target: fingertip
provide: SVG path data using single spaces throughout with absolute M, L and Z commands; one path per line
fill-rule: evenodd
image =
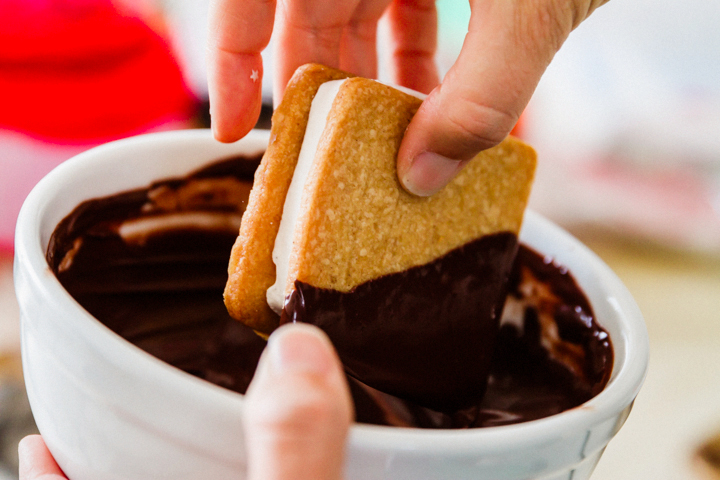
M 211 128 L 214 138 L 218 141 L 222 143 L 232 143 L 242 138 L 242 133 L 231 132 L 224 128 L 217 125 L 217 123 L 211 120 Z
M 258 54 L 241 54 L 229 52 L 215 51 L 208 65 L 208 87 L 210 106 L 211 129 L 215 138 L 219 141 L 225 143 L 235 142 L 246 135 L 256 124 L 262 108 L 262 57 Z
M 407 166 L 399 173 L 399 177 L 401 184 L 405 190 L 414 195 L 424 197 L 431 196 L 443 189 L 457 174 L 462 168 L 466 162 L 464 161 L 451 159 L 433 152 L 426 151 L 421 153 L 405 162 Z
M 29 435 L 21 439 L 18 445 L 18 452 L 21 470 L 25 467 L 32 464 L 32 460 L 39 455 L 44 455 L 44 453 L 47 449 L 41 436 L 37 434 L 33 435 Z
M 220 106 L 220 100 L 212 101 L 211 99 L 210 110 L 211 129 L 215 139 L 223 143 L 231 143 L 239 140 L 254 128 L 260 115 L 262 107 L 262 101 L 260 93 L 254 97 L 246 98 L 243 103 L 239 93 L 237 98 L 233 99 L 234 107 L 229 104 Z
M 248 408 L 253 411 L 259 411 L 273 422 L 293 421 L 294 412 L 302 409 L 309 404 L 323 405 L 328 410 L 347 418 L 348 424 L 352 416 L 352 404 L 342 364 L 330 340 L 322 330 L 312 325 L 299 323 L 285 325 L 276 330 L 270 337 L 246 396 Z M 275 411 L 267 411 L 269 405 L 275 405 Z M 259 418 L 252 418 L 254 423 Z
M 408 127 L 399 149 L 397 164 L 397 173 L 400 184 L 406 191 L 414 195 L 425 197 L 433 195 L 445 187 L 466 163 L 466 158 L 471 158 L 475 152 L 460 151 L 456 149 L 448 151 L 445 147 L 448 139 L 453 138 L 453 132 L 447 129 L 439 112 L 437 99 L 439 86 L 425 100 Z
M 268 360 L 277 373 L 282 375 L 297 373 L 301 374 L 308 373 L 320 375 L 327 375 L 337 368 L 338 359 L 330 340 L 324 332 L 318 328 L 307 324 L 297 323 L 299 324 L 289 324 L 278 329 L 270 336 L 267 347 L 268 353 Z
M 239 140 L 254 128 L 260 116 L 262 108 L 262 101 L 261 92 L 239 92 L 224 104 L 220 99 L 210 100 L 210 123 L 212 132 L 215 139 L 224 143 L 231 143 Z
M 259 117 L 259 108 L 253 108 L 252 112 L 230 121 L 226 119 L 219 120 L 215 120 L 211 111 L 211 128 L 214 138 L 218 141 L 224 143 L 232 143 L 237 141 L 244 137 L 253 128 Z M 257 110 L 257 115 L 253 112 Z
M 435 194 L 451 181 L 469 160 L 473 158 L 481 151 L 496 145 L 504 139 L 514 123 L 509 116 L 492 108 L 474 103 L 463 93 L 463 82 L 449 74 L 444 83 L 435 88 L 424 101 L 410 123 L 403 139 L 398 156 L 397 170 L 400 183 L 408 192 L 420 196 L 429 196 Z
M 19 473 L 20 480 L 58 480 L 66 478 L 62 471 L 49 451 L 43 439 L 40 435 L 30 435 L 23 438 L 18 445 Z
M 326 335 L 316 327 L 303 324 L 290 324 L 279 328 L 271 335 L 246 396 L 244 426 L 249 463 L 248 478 L 252 480 L 278 480 L 286 478 L 306 478 L 334 480 L 341 478 L 345 442 L 352 417 L 352 403 L 343 371 L 333 347 Z

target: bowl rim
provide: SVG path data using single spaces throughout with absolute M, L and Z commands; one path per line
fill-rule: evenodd
M 628 290 L 617 276 L 599 257 L 566 231 L 532 210 L 527 210 L 520 239 L 527 242 L 527 234 L 539 230 L 580 255 L 612 295 L 608 300 L 623 323 L 622 339 L 613 338 L 613 345 L 625 345 L 620 365 L 617 354 L 612 377 L 603 391 L 582 405 L 553 416 L 512 425 L 463 430 L 438 430 L 353 424 L 349 436 L 349 447 L 367 450 L 410 450 L 443 455 L 461 455 L 470 451 L 499 452 L 547 444 L 549 439 L 564 437 L 570 432 L 582 431 L 614 417 L 631 403 L 639 391 L 647 372 L 649 353 L 648 333 L 641 312 Z M 65 290 L 51 271 L 45 259 L 45 247 L 41 243 L 42 216 L 54 197 L 61 193 L 75 173 L 90 166 L 96 168 L 110 152 L 155 148 L 160 144 L 176 148 L 184 144 L 217 144 L 209 130 L 197 129 L 145 134 L 120 140 L 87 150 L 58 166 L 37 184 L 23 204 L 17 223 L 15 245 L 15 271 L 22 269 L 32 283 L 40 289 L 40 293 L 68 322 L 67 326 L 83 336 L 112 361 L 160 380 L 172 389 L 182 392 L 197 401 L 206 402 L 231 412 L 242 412 L 244 396 L 195 377 L 168 364 L 124 340 L 85 311 Z M 226 147 L 237 154 L 248 150 L 248 144 L 267 143 L 270 137 L 267 130 L 253 130 L 244 139 Z M 182 171 L 165 177 L 181 176 Z
M 509 448 L 531 448 L 546 444 L 551 437 L 561 438 L 572 432 L 589 431 L 592 426 L 617 417 L 618 413 L 631 404 L 638 393 L 647 374 L 649 358 L 649 342 L 647 330 L 642 314 L 633 297 L 619 278 L 597 255 L 568 232 L 536 212 L 527 209 L 520 238 L 527 246 L 534 247 L 527 240 L 528 230 L 540 229 L 551 234 L 573 250 L 573 254 L 582 256 L 596 274 L 601 277 L 603 284 L 613 294 L 608 299 L 619 318 L 624 320 L 621 338 L 612 337 L 615 354 L 612 376 L 603 391 L 583 404 L 555 415 L 517 424 L 466 430 L 437 430 L 359 425 L 353 433 L 353 440 L 367 449 L 397 448 L 400 444 L 410 448 L 436 452 L 446 455 L 459 455 L 480 449 L 485 453 L 507 452 Z M 622 351 L 618 351 L 618 346 L 623 346 Z

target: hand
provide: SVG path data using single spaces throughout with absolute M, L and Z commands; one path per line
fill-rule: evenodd
M 607 0 L 470 0 L 472 14 L 467 35 L 459 57 L 440 85 L 433 61 L 437 39 L 437 18 L 434 0 L 279 0 L 269 0 L 213 0 L 211 4 L 208 71 L 212 123 L 216 138 L 228 142 L 242 138 L 253 126 L 260 112 L 262 64 L 260 53 L 268 44 L 275 22 L 276 40 L 274 91 L 277 103 L 294 69 L 306 63 L 320 63 L 371 78 L 376 76 L 376 26 L 383 13 L 388 17 L 391 33 L 395 83 L 430 94 L 409 126 L 398 155 L 398 176 L 406 190 L 419 195 L 431 195 L 441 188 L 478 152 L 502 141 L 516 123 L 553 56 L 574 28 Z
M 292 478 L 322 480 L 340 480 L 342 476 L 346 438 L 353 415 L 353 408 L 348 385 L 339 359 L 326 335 L 318 328 L 305 324 L 291 324 L 280 327 L 270 337 L 246 396 L 244 424 L 248 464 L 248 480 L 283 480 Z
M 346 438 L 353 413 L 351 397 L 340 362 L 328 338 L 317 328 L 305 324 L 291 325 L 280 328 L 272 334 L 246 396 L 244 420 L 246 451 L 248 462 L 248 480 L 284 480 L 290 478 L 303 478 L 321 480 L 341 480 Z M 20 480 L 61 480 L 66 478 L 38 434 L 24 438 L 19 444 Z
M 49 451 L 40 435 L 31 435 L 22 439 L 18 445 L 19 463 L 19 476 L 20 480 L 67 480 L 67 478 L 57 464 Z

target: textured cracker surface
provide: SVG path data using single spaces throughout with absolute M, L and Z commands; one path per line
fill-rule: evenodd
M 344 83 L 336 99 L 304 193 L 299 226 L 295 230 L 286 294 L 290 292 L 296 278 L 317 287 L 348 291 L 360 284 L 375 278 L 429 262 L 455 248 L 484 235 L 502 231 L 519 232 L 534 174 L 536 157 L 532 148 L 516 139 L 508 138 L 499 145 L 476 156 L 448 186 L 432 197 L 422 198 L 411 195 L 400 186 L 396 172 L 396 158 L 403 133 L 420 104 L 419 99 L 368 79 L 352 78 Z
M 286 196 L 298 158 L 303 139 L 312 100 L 321 84 L 331 80 L 347 78 L 350 74 L 318 65 L 306 65 L 298 69 L 288 84 L 283 100 L 273 114 L 270 143 L 255 176 L 253 186 L 237 239 L 231 253 L 228 271 L 229 276 L 224 295 L 226 307 L 231 316 L 260 332 L 269 334 L 278 324 L 278 317 L 267 305 L 266 290 L 275 283 L 275 266 L 272 260 L 272 254 Z

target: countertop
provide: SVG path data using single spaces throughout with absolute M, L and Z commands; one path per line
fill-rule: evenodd
M 621 479 L 648 480 L 707 479 L 698 467 L 696 452 L 699 446 L 720 431 L 720 259 L 700 257 L 628 241 L 586 230 L 575 230 L 575 234 L 609 264 L 625 283 L 637 301 L 645 317 L 650 336 L 651 354 L 649 374 L 628 421 L 608 447 L 593 476 L 592 480 L 616 480 Z M 0 360 L 0 376 L 12 376 L 17 364 L 11 360 L 19 355 L 18 309 L 14 296 L 12 281 L 12 258 L 7 254 L 0 254 Z

